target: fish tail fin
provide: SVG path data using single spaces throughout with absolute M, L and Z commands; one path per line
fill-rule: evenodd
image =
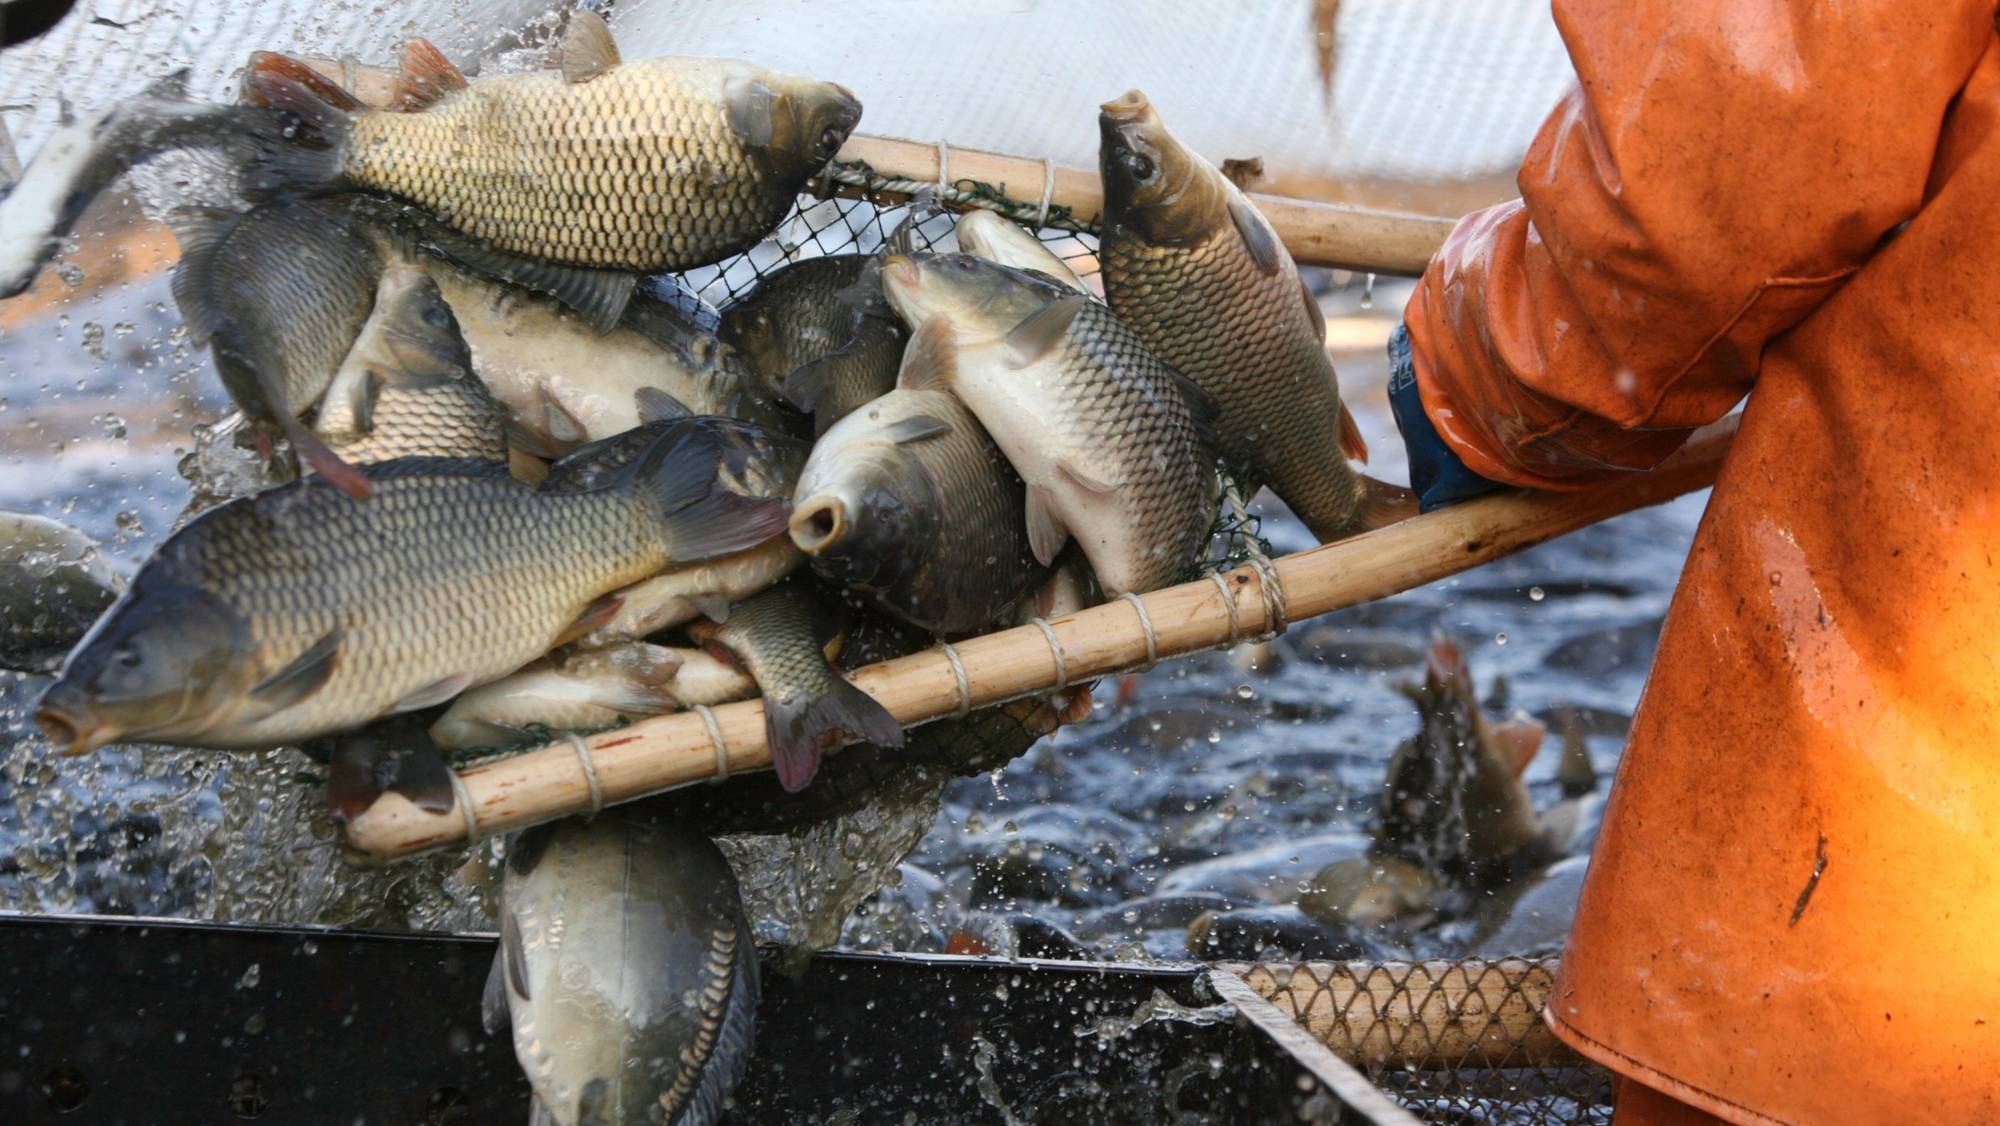
M 718 487 L 717 476 L 727 454 L 716 434 L 697 417 L 666 424 L 645 454 L 635 461 L 626 483 L 656 505 L 665 521 L 673 558 L 683 562 L 699 561 L 752 547 L 785 532 L 790 512 L 789 498 L 743 496 Z
M 243 131 L 244 155 L 241 189 L 253 200 L 289 192 L 311 192 L 332 187 L 342 178 L 352 115 L 364 107 L 352 95 L 299 60 L 271 52 L 255 52 L 243 79 L 245 99 L 285 111 L 277 120 Z
M 879 746 L 900 747 L 905 739 L 901 724 L 879 702 L 828 668 L 828 677 L 822 688 L 787 699 L 766 696 L 764 701 L 767 738 L 780 784 L 789 792 L 798 792 L 810 783 L 825 752 L 849 741 L 860 740 Z
M 1357 530 L 1373 530 L 1383 528 L 1418 514 L 1418 499 L 1411 490 L 1385 482 L 1364 474 L 1357 474 L 1360 496 L 1354 515 L 1354 524 Z
M 373 497 L 374 483 L 357 468 L 340 457 L 296 417 L 281 409 L 281 427 L 303 463 L 337 489 L 356 501 L 365 501 Z

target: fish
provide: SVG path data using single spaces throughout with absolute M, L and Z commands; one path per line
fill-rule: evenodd
M 315 476 L 207 510 L 170 537 L 139 570 L 127 591 L 79 644 L 40 701 L 37 719 L 53 746 L 71 755 L 124 739 L 211 748 L 262 748 L 350 729 L 387 714 L 426 708 L 505 675 L 608 619 L 618 604 L 605 595 L 682 560 L 701 560 L 750 547 L 783 532 L 790 505 L 784 497 L 751 498 L 718 487 L 726 451 L 707 429 L 686 420 L 663 429 L 623 464 L 585 488 L 540 489 L 516 480 L 504 464 L 466 459 L 407 458 L 361 468 L 377 495 L 361 505 Z
M 703 645 L 731 655 L 757 680 L 763 699 L 767 740 L 779 782 L 787 792 L 797 792 L 809 785 L 825 752 L 852 741 L 864 741 L 880 747 L 901 747 L 905 739 L 901 724 L 880 703 L 848 682 L 827 661 L 814 592 L 796 581 L 769 589 L 733 607 L 726 621 L 698 620 L 688 630 Z
M 343 825 L 363 813 L 385 792 L 396 792 L 425 812 L 449 813 L 456 801 L 451 776 L 439 745 L 428 735 L 428 714 L 419 712 L 388 716 L 360 728 L 307 742 L 304 750 L 327 765 L 326 797 L 333 820 Z
M 710 706 L 755 697 L 757 683 L 737 665 L 697 648 L 674 648 L 642 642 L 631 642 L 555 656 L 459 695 L 429 729 L 431 738 L 444 750 L 507 746 L 540 741 L 535 729 L 558 731 L 595 731 L 646 716 L 698 705 Z
M 647 807 L 629 805 L 524 831 L 510 839 L 501 881 L 501 943 L 485 993 L 483 1015 L 489 1033 L 511 1024 L 516 1055 L 534 1093 L 536 1121 L 565 1126 L 619 1126 L 656 1123 L 702 1126 L 715 1122 L 750 1061 L 761 983 L 754 938 L 732 867 L 713 842 L 669 818 L 648 816 Z
M 504 411 L 473 371 L 471 357 L 451 309 L 430 277 L 414 265 L 403 261 L 386 267 L 381 277 L 370 316 L 328 388 L 314 418 L 313 428 L 337 455 L 351 464 L 374 463 L 407 456 L 460 457 L 506 462 L 508 458 Z
M 1099 258 L 1108 304 L 1160 358 L 1208 392 L 1217 404 L 1216 428 L 1222 453 L 1244 476 L 1246 498 L 1259 482 L 1268 485 L 1323 543 L 1403 516 L 1402 491 L 1358 477 L 1346 458 L 1366 461 L 1366 448 L 1353 418 L 1339 398 L 1337 376 L 1325 347 L 1324 317 L 1271 225 L 1232 181 L 1170 134 L 1143 93 L 1135 90 L 1100 107 L 1100 169 L 1106 199 Z
M 557 458 L 583 445 L 629 431 L 643 423 L 685 414 L 741 416 L 781 430 L 790 425 L 747 379 L 741 363 L 727 346 L 663 303 L 643 295 L 634 298 L 617 326 L 601 334 L 555 300 L 475 275 L 436 256 L 425 256 L 421 263 L 449 305 L 467 342 L 473 369 L 507 411 L 509 437 L 518 446 L 540 457 Z
M 1432 641 L 1423 684 L 1404 689 L 1418 710 L 1419 732 L 1399 745 L 1389 763 L 1366 856 L 1336 861 L 1320 871 L 1298 905 L 1321 920 L 1378 925 L 1393 922 L 1407 924 L 1467 910 L 1473 897 L 1497 890 L 1525 871 L 1552 858 L 1553 846 L 1522 776 L 1544 739 L 1544 725 L 1531 719 L 1494 721 L 1484 716 L 1463 650 L 1445 637 Z
M 962 254 L 924 257 L 890 256 L 882 269 L 887 298 L 914 331 L 899 378 L 901 387 L 950 389 L 982 423 L 1027 485 L 1027 533 L 1035 560 L 1048 567 L 1072 535 L 1079 541 L 1101 586 L 1111 597 L 1168 586 L 1187 570 L 1213 527 L 1219 493 L 1205 397 L 1150 351 L 1110 309 L 1043 277 Z
M 748 293 L 722 307 L 718 336 L 742 356 L 752 374 L 793 406 L 813 415 L 816 433 L 821 434 L 854 409 L 891 390 L 908 333 L 880 300 L 878 255 L 845 254 L 800 259 L 767 275 Z
M 775 584 L 801 565 L 804 558 L 786 536 L 777 536 L 737 552 L 689 562 L 677 562 L 615 593 L 619 607 L 604 621 L 577 640 L 582 647 L 595 648 L 638 639 L 704 615 L 721 620 L 734 602 Z M 602 474 L 616 470 L 649 444 L 662 429 L 678 425 L 702 426 L 725 451 L 717 488 L 747 498 L 784 498 L 786 509 L 807 454 L 806 443 L 741 420 L 697 417 L 691 420 L 650 423 L 576 451 L 552 465 L 542 488 L 557 491 L 591 486 Z
M 600 328 L 615 324 L 641 272 L 684 271 L 748 250 L 775 228 L 806 183 L 835 155 L 861 117 L 862 106 L 849 90 L 834 83 L 783 75 L 733 60 L 665 57 L 623 62 L 600 15 L 574 10 L 549 70 L 467 79 L 432 45 L 420 39 L 404 44 L 401 101 L 391 110 L 372 110 L 298 60 L 268 53 L 253 55 L 244 80 L 252 98 L 294 115 L 285 129 L 249 134 L 242 188 L 251 199 L 286 192 L 350 189 L 385 192 L 414 203 L 464 237 L 453 255 L 480 270 L 556 295 Z
M 300 200 L 269 205 L 243 213 L 207 208 L 179 208 L 167 219 L 182 248 L 171 289 L 194 344 L 209 346 L 218 373 L 233 402 L 265 433 L 283 432 L 305 463 L 351 497 L 366 499 L 371 482 L 340 458 L 300 418 L 321 400 L 371 314 L 382 267 L 381 247 L 374 234 L 338 200 Z
M 955 229 L 960 249 L 983 259 L 1022 270 L 1038 272 L 1080 294 L 1090 295 L 1090 289 L 1067 264 L 1029 231 L 996 213 L 982 209 L 974 209 L 963 214 L 956 220 Z
M 900 386 L 835 423 L 816 443 L 799 477 L 788 535 L 819 574 L 870 596 L 882 608 L 937 635 L 958 635 L 985 627 L 1013 609 L 1049 571 L 1035 560 L 1026 535 L 1026 488 L 978 419 L 952 394 L 939 386 Z
M 66 110 L 56 131 L 0 195 L 0 300 L 24 293 L 93 200 L 130 169 L 163 152 L 186 147 L 228 147 L 244 129 L 280 128 L 272 111 L 252 107 L 205 105 L 187 100 L 185 69 L 153 82 L 138 95 L 81 118 Z
M 0 513 L 0 669 L 44 674 L 53 670 L 126 587 L 95 541 L 70 526 L 48 518 L 22 513 Z

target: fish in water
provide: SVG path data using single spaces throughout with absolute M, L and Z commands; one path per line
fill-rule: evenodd
M 1044 277 L 962 254 L 923 257 L 891 256 L 882 269 L 889 301 L 915 330 L 900 377 L 902 387 L 948 389 L 966 403 L 1027 483 L 1027 535 L 1036 560 L 1047 567 L 1073 535 L 1080 543 L 1101 585 L 1111 596 L 1157 589 L 1180 577 L 1207 539 L 1216 514 L 1218 489 L 1205 397 L 1152 353 L 1109 309 Z
M 682 422 L 655 434 L 645 448 L 587 488 L 537 489 L 514 479 L 502 463 L 412 457 L 363 468 L 377 495 L 362 505 L 314 477 L 208 510 L 168 539 L 140 570 L 125 594 L 82 641 L 42 700 L 37 718 L 53 744 L 72 755 L 125 739 L 219 748 L 259 748 L 349 729 L 387 714 L 429 707 L 518 668 L 608 619 L 618 603 L 603 596 L 674 564 L 742 551 L 783 531 L 790 504 L 783 498 L 748 498 L 718 487 L 725 449 L 701 426 Z
M 953 636 L 986 627 L 1019 603 L 1049 572 L 1035 560 L 1026 534 L 1025 489 L 1018 474 L 973 414 L 944 387 L 904 385 L 839 420 L 816 443 L 799 478 L 790 527 L 791 541 L 811 558 L 815 571 L 852 589 L 868 593 L 883 608 L 934 633 Z
M 126 587 L 96 542 L 70 526 L 48 518 L 20 513 L 0 513 L 0 668 L 34 673 L 51 672 Z
M 703 615 L 719 620 L 727 616 L 731 603 L 773 585 L 797 568 L 804 558 L 787 537 L 779 536 L 736 552 L 697 561 L 676 563 L 616 593 L 619 605 L 610 618 L 577 640 L 586 648 L 639 639 Z M 553 464 L 542 488 L 557 491 L 589 486 L 648 446 L 663 429 L 679 425 L 700 426 L 725 450 L 716 488 L 747 498 L 783 498 L 787 507 L 808 451 L 803 442 L 744 421 L 724 418 L 698 418 L 679 423 L 672 421 L 651 423 L 579 450 Z
M 507 462 L 505 412 L 472 370 L 470 355 L 451 309 L 432 280 L 412 264 L 403 261 L 386 267 L 377 288 L 373 311 L 324 396 L 314 420 L 314 429 L 335 453 L 350 464 L 369 464 L 407 456 L 462 457 Z
M 1544 739 L 1544 726 L 1535 720 L 1491 721 L 1483 714 L 1466 660 L 1458 645 L 1441 637 L 1433 643 L 1423 684 L 1407 689 L 1420 717 L 1418 734 L 1399 745 L 1389 765 L 1367 856 L 1332 863 L 1314 877 L 1312 889 L 1299 900 L 1301 908 L 1324 920 L 1379 924 L 1462 907 L 1465 897 L 1502 886 L 1526 869 L 1549 859 L 1550 844 L 1522 775 Z
M 244 175 L 246 194 L 351 188 L 389 192 L 421 207 L 464 236 L 453 254 L 478 270 L 555 294 L 602 328 L 615 323 L 641 272 L 677 271 L 708 264 L 751 248 L 777 225 L 803 185 L 835 155 L 861 116 L 861 105 L 848 90 L 832 83 L 781 75 L 738 61 L 671 57 L 622 62 L 601 16 L 575 10 L 549 70 L 488 76 L 471 83 L 428 42 L 413 39 L 403 50 L 402 101 L 395 110 L 371 110 L 299 61 L 265 53 L 253 56 L 245 82 L 253 97 L 296 115 L 288 128 L 259 135 Z
M 749 380 L 733 351 L 666 304 L 644 295 L 635 296 L 617 326 L 601 334 L 556 301 L 466 272 L 433 255 L 422 262 L 453 311 L 469 348 L 473 369 L 507 409 L 509 434 L 516 444 L 541 457 L 559 457 L 582 445 L 629 431 L 642 423 L 686 414 L 738 416 L 780 429 L 787 423 Z
M 250 107 L 205 105 L 185 99 L 185 70 L 161 79 L 134 98 L 116 103 L 94 115 L 78 118 L 65 111 L 62 123 L 15 180 L 0 185 L 0 298 L 13 297 L 26 290 L 68 232 L 96 196 L 133 167 L 167 150 L 189 147 L 225 146 L 246 129 L 277 128 L 272 111 Z
M 982 209 L 973 209 L 959 217 L 954 227 L 959 246 L 965 252 L 990 261 L 1022 270 L 1038 272 L 1080 294 L 1090 294 L 1088 287 L 1066 263 L 1030 232 L 996 213 Z
M 843 416 L 893 388 L 908 332 L 879 298 L 879 259 L 874 255 L 848 254 L 809 258 L 794 262 L 766 276 L 751 292 L 723 307 L 718 335 L 737 350 L 755 376 L 797 408 L 812 413 L 817 432 L 822 434 Z
M 507 746 L 538 741 L 536 730 L 593 732 L 641 717 L 699 705 L 709 706 L 755 697 L 757 683 L 734 662 L 695 648 L 673 648 L 642 642 L 630 642 L 555 656 L 460 695 L 430 728 L 430 736 L 445 750 Z
M 756 679 L 763 697 L 767 739 L 778 779 L 789 793 L 809 785 L 825 752 L 853 740 L 884 747 L 901 747 L 905 738 L 901 725 L 881 704 L 843 678 L 828 662 L 815 591 L 795 580 L 763 592 L 733 607 L 724 623 L 701 619 L 688 628 L 701 643 L 732 655 Z
M 648 816 L 646 806 L 626 806 L 521 832 L 509 841 L 501 891 L 501 945 L 486 989 L 485 1022 L 490 1033 L 511 1022 L 515 1051 L 536 1099 L 535 1121 L 564 1126 L 705 1126 L 716 1121 L 750 1059 L 760 987 L 755 945 L 734 872 L 713 842 L 670 818 Z
M 1206 390 L 1217 402 L 1216 426 L 1222 453 L 1252 483 L 1268 484 L 1323 543 L 1391 518 L 1401 492 L 1360 479 L 1345 459 L 1366 460 L 1366 450 L 1351 416 L 1339 399 L 1336 374 L 1326 350 L 1323 315 L 1273 228 L 1235 184 L 1170 134 L 1145 96 L 1136 90 L 1102 106 L 1100 162 L 1105 198 L 1105 219 L 1100 252 L 1107 302 L 1157 355 Z
M 168 219 L 182 250 L 171 288 L 194 344 L 210 346 L 218 373 L 233 401 L 267 434 L 274 429 L 289 437 L 301 459 L 342 491 L 360 500 L 370 493 L 370 481 L 337 456 L 299 418 L 321 400 L 371 314 L 382 266 L 381 249 L 373 234 L 341 200 L 304 200 L 269 205 L 241 214 L 210 209 L 182 209 Z

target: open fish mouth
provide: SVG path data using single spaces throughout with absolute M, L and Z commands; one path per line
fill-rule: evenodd
M 817 555 L 842 541 L 850 526 L 846 504 L 837 497 L 819 496 L 805 501 L 795 508 L 789 524 L 789 534 L 795 545 L 807 555 Z
M 52 747 L 62 756 L 71 757 L 83 755 L 114 740 L 117 734 L 86 712 L 45 704 L 36 711 L 35 718 Z

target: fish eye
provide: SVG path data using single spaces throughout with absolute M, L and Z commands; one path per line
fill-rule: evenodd
M 830 154 L 838 149 L 845 139 L 845 134 L 843 130 L 834 126 L 828 126 L 821 134 L 819 140 L 819 146 L 822 151 Z
M 1120 159 L 1134 179 L 1143 182 L 1152 179 L 1156 170 L 1154 162 L 1143 153 L 1128 150 L 1122 154 Z
M 446 306 L 439 301 L 425 305 L 420 318 L 430 327 L 441 329 L 448 327 L 450 323 L 450 315 Z
M 112 660 L 117 666 L 128 669 L 138 667 L 144 659 L 136 647 L 126 644 L 118 647 L 113 653 Z
M 974 256 L 962 253 L 954 256 L 951 260 L 954 267 L 963 271 L 970 272 L 976 269 L 977 261 Z

